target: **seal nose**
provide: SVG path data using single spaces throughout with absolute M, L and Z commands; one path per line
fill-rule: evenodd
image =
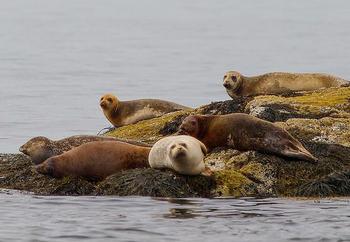
M 101 101 L 100 104 L 101 107 L 104 108 L 108 105 L 107 104 L 105 101 Z
M 224 84 L 223 82 L 223 86 L 226 88 L 230 87 L 230 84 L 225 82 Z

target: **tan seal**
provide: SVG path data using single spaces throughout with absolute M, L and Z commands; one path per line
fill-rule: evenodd
M 116 127 L 137 123 L 139 121 L 153 118 L 161 116 L 167 113 L 191 108 L 167 101 L 155 99 L 143 99 L 127 101 L 120 101 L 117 97 L 112 94 L 107 94 L 102 96 L 100 100 L 100 105 L 106 118 Z
M 177 136 L 172 136 L 166 137 L 162 139 L 155 143 L 150 152 L 149 157 L 149 163 L 152 168 L 161 169 L 167 168 L 172 169 L 181 174 L 188 175 L 196 175 L 200 174 L 206 170 L 206 168 L 203 160 L 207 152 L 207 150 L 204 144 L 195 138 L 187 135 L 181 135 Z
M 231 147 L 238 150 L 254 150 L 262 152 L 314 162 L 318 160 L 306 150 L 301 143 L 285 130 L 270 122 L 242 113 L 234 113 L 236 114 L 220 115 L 210 115 L 206 116 L 202 115 L 195 115 L 186 117 L 179 128 L 179 134 L 188 134 L 198 139 L 204 143 L 209 150 L 211 150 L 216 147 Z
M 72 149 L 73 148 L 89 142 L 98 141 L 119 141 L 137 145 L 141 146 L 150 147 L 150 145 L 140 142 L 128 140 L 124 140 L 112 137 L 105 136 L 83 135 L 76 135 L 59 140 L 55 141 L 42 136 L 35 137 L 31 139 L 19 148 L 19 151 L 29 156 L 35 165 L 41 163 L 50 157 L 61 154 Z
M 92 180 L 101 180 L 108 176 L 121 170 L 137 168 L 149 167 L 148 156 L 150 151 L 150 147 L 143 147 L 117 141 L 113 142 L 109 141 L 96 141 L 94 142 L 90 142 L 77 147 L 60 155 L 51 157 L 42 163 L 36 166 L 36 170 L 40 173 L 52 176 L 58 178 L 69 175 L 72 176 L 83 177 Z
M 316 73 L 289 73 L 279 72 L 269 73 L 257 76 L 247 77 L 236 71 L 230 71 L 224 74 L 223 84 L 229 96 L 232 98 L 239 96 L 250 96 L 274 94 L 278 94 L 299 91 L 308 91 L 332 87 L 339 87 L 343 85 L 348 85 L 350 82 L 338 77 L 326 74 Z

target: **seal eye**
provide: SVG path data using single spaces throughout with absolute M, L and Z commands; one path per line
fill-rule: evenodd
M 101 97 L 100 100 L 101 102 L 103 99 L 103 97 Z
M 236 82 L 237 81 L 237 77 L 235 76 L 231 76 L 232 81 Z
M 226 74 L 223 78 L 224 81 L 227 77 Z
M 108 100 L 107 98 L 108 102 L 112 102 L 112 98 L 108 98 Z
M 177 146 L 174 145 L 173 144 L 170 148 L 171 149 L 173 149 Z
M 187 148 L 187 147 L 186 143 L 180 143 L 179 145 L 185 148 Z

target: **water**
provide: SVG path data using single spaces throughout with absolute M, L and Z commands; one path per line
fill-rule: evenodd
M 211 1 L 207 0 L 180 1 L 160 0 L 147 1 L 87 0 L 0 0 L 0 152 L 16 152 L 19 146 L 33 136 L 44 135 L 55 139 L 77 134 L 96 134 L 98 130 L 109 125 L 99 109 L 98 102 L 99 96 L 109 91 L 116 94 L 123 100 L 142 98 L 162 98 L 193 107 L 215 101 L 229 99 L 221 83 L 223 73 L 228 70 L 238 70 L 248 76 L 272 71 L 321 72 L 331 73 L 350 79 L 350 2 L 346 0 L 329 1 L 309 0 L 234 1 L 230 0 Z M 299 201 L 275 199 L 260 200 L 252 199 L 219 199 L 163 200 L 147 198 L 87 197 L 41 197 L 10 192 L 0 194 L 1 223 L 0 241 L 47 241 L 87 240 L 150 241 L 284 241 L 350 241 L 348 200 Z
M 172 241 L 265 241 L 350 241 L 350 201 L 346 199 L 314 201 L 309 200 L 259 199 L 250 198 L 240 199 L 165 199 L 134 197 L 121 198 L 117 197 L 44 197 L 14 193 L 10 191 L 0 195 L 0 210 L 1 214 L 0 233 L 1 241 L 80 241 Z
M 83 0 L 0 0 L 0 152 L 16 152 L 19 146 L 33 136 L 44 135 L 54 139 L 77 134 L 96 134 L 99 129 L 109 126 L 98 105 L 99 96 L 109 91 L 116 94 L 123 100 L 142 98 L 163 98 L 193 107 L 213 101 L 230 99 L 221 84 L 224 71 L 235 69 L 246 75 L 253 75 L 271 71 L 326 72 L 350 79 L 350 27 L 350 2 L 346 0 L 332 1 L 308 0 L 233 1 L 229 0 L 212 1 L 208 0 L 186 1 L 155 0 L 151 1 Z

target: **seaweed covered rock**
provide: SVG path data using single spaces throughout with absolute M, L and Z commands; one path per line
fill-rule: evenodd
M 115 174 L 107 178 L 98 185 L 97 190 L 97 195 L 113 195 L 126 196 L 130 195 L 160 197 L 211 197 L 211 190 L 215 185 L 215 180 L 211 177 L 204 176 L 200 175 L 196 176 L 184 176 L 168 170 L 163 171 L 149 168 L 145 169 L 135 169 L 123 171 Z
M 168 197 L 255 196 L 259 197 L 276 196 L 349 196 L 350 171 L 350 87 L 324 89 L 310 92 L 301 92 L 280 96 L 259 96 L 212 103 L 190 111 L 181 111 L 168 114 L 161 117 L 143 121 L 136 124 L 121 127 L 106 134 L 116 137 L 141 141 L 151 144 L 164 137 L 175 133 L 184 118 L 191 114 L 225 114 L 237 112 L 245 112 L 264 119 L 272 121 L 287 130 L 301 142 L 318 160 L 318 164 L 312 164 L 304 161 L 282 158 L 274 155 L 253 151 L 240 151 L 232 149 L 217 148 L 206 156 L 204 163 L 213 170 L 213 177 L 197 176 L 183 176 L 170 171 L 163 171 L 151 169 L 138 169 L 119 172 L 98 183 L 94 183 L 78 178 L 67 177 L 62 179 L 54 179 L 36 173 L 27 157 L 22 155 L 0 155 L 0 187 L 4 188 L 30 191 L 37 194 L 52 195 L 139 195 L 145 196 Z
M 23 190 L 42 195 L 91 195 L 95 190 L 95 186 L 94 184 L 83 179 L 70 177 L 66 177 L 62 179 L 56 179 L 45 176 L 38 173 L 33 169 L 31 160 L 22 154 L 0 154 L 0 188 L 10 189 Z

